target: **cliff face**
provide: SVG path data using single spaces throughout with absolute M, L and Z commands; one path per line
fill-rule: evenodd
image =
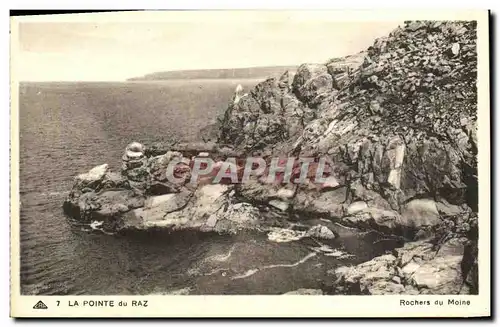
M 305 157 L 327 155 L 334 164 L 335 191 L 318 194 L 300 186 L 291 206 L 297 211 L 306 210 L 339 218 L 345 224 L 399 234 L 411 239 L 426 239 L 424 250 L 434 254 L 421 257 L 421 250 L 410 253 L 419 257 L 416 264 L 411 258 L 401 261 L 400 256 L 407 248 L 387 259 L 350 270 L 337 270 L 339 281 L 346 289 L 375 294 L 391 286 L 395 293 L 436 293 L 477 291 L 477 276 L 466 288 L 462 288 L 467 276 L 477 275 L 477 133 L 477 58 L 475 22 L 410 21 L 383 38 L 377 39 L 367 51 L 353 58 L 341 58 L 322 65 L 301 64 L 291 84 L 286 73 L 279 80 L 269 79 L 259 85 L 227 110 L 218 140 L 249 153 L 284 153 Z M 459 272 L 440 284 L 432 286 L 426 284 L 433 275 L 431 271 L 407 270 L 417 267 L 432 267 L 439 264 L 434 257 L 441 247 L 451 246 L 459 257 L 442 259 L 447 269 Z M 376 271 L 382 272 L 371 280 L 362 279 L 365 274 Z M 256 192 L 243 192 L 247 199 L 254 199 Z M 413 276 L 420 276 L 420 285 Z M 326 200 L 319 200 L 327 194 Z
M 220 124 L 220 132 L 217 143 L 226 144 L 248 153 L 264 150 L 268 152 L 277 152 L 286 153 L 291 150 L 291 146 L 304 131 L 306 126 L 319 117 L 320 112 L 327 109 L 338 93 L 340 89 L 345 87 L 353 77 L 356 70 L 362 63 L 366 53 L 362 53 L 333 61 L 327 65 L 317 64 L 304 64 L 299 67 L 292 81 L 288 70 L 279 78 L 270 78 L 260 83 L 248 93 L 242 94 L 230 104 Z
M 260 229 L 293 226 L 288 222 L 319 217 L 361 229 L 374 229 L 387 234 L 394 234 L 412 242 L 390 255 L 378 258 L 356 267 L 346 267 L 331 272 L 340 292 L 376 294 L 382 292 L 411 294 L 424 293 L 441 294 L 472 293 L 477 291 L 477 140 L 476 132 L 477 92 L 476 26 L 474 22 L 412 21 L 395 30 L 388 37 L 378 39 L 365 51 L 352 56 L 331 60 L 325 64 L 302 64 L 292 78 L 287 71 L 279 78 L 270 78 L 260 83 L 247 93 L 238 90 L 218 126 L 217 143 L 197 147 L 174 144 L 147 148 L 134 142 L 125 150 L 121 174 L 110 173 L 104 165 L 78 177 L 64 207 L 68 214 L 87 221 L 102 220 L 106 228 L 193 228 L 204 231 L 233 232 L 243 229 Z M 205 151 L 215 155 L 218 161 L 232 155 L 255 155 L 266 158 L 278 155 L 302 157 L 329 157 L 333 173 L 322 186 L 307 184 L 270 185 L 256 177 L 248 183 L 232 185 L 200 185 L 193 187 L 186 184 L 190 167 L 180 167 L 184 178 L 177 183 L 170 183 L 165 176 L 168 163 L 175 158 L 187 158 Z M 303 235 L 330 238 L 332 231 L 316 226 Z M 435 277 L 436 268 L 442 277 Z

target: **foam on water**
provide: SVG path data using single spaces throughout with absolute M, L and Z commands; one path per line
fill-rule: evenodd
M 102 226 L 104 222 L 102 221 L 93 221 L 90 223 L 90 227 L 95 230 L 97 229 L 101 229 L 100 226 Z
M 235 276 L 231 277 L 232 280 L 246 278 L 253 275 L 258 272 L 261 271 L 268 269 L 278 268 L 280 267 L 284 268 L 288 268 L 295 267 L 305 262 L 311 258 L 316 256 L 316 252 L 311 252 L 301 259 L 296 262 L 289 264 L 276 264 L 268 265 L 257 268 L 250 269 L 245 272 L 245 273 Z

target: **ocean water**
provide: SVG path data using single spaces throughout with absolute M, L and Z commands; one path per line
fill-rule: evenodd
M 187 141 L 196 139 L 198 131 L 224 110 L 237 84 L 241 83 L 246 89 L 256 83 L 252 80 L 195 80 L 145 83 L 23 83 L 20 87 L 20 154 L 21 294 L 279 294 L 299 288 L 328 288 L 333 279 L 326 272 L 339 266 L 365 261 L 395 246 L 395 242 L 384 240 L 376 233 L 363 233 L 331 224 L 341 237 L 333 241 L 320 243 L 310 239 L 287 243 L 277 243 L 269 240 L 265 234 L 245 233 L 234 236 L 188 232 L 145 232 L 120 235 L 109 235 L 66 217 L 62 210 L 62 204 L 72 184 L 73 177 L 99 164 L 108 163 L 112 169 L 118 169 L 125 146 L 134 140 L 148 144 L 176 137 Z

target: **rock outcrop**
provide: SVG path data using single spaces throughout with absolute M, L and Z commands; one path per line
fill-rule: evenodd
M 287 70 L 280 78 L 270 78 L 256 85 L 251 92 L 238 96 L 238 101 L 233 101 L 226 111 L 222 121 L 218 142 L 222 144 L 229 144 L 248 153 L 267 149 L 269 153 L 278 151 L 284 154 L 302 132 L 309 123 L 316 118 L 320 107 L 335 97 L 346 78 L 345 74 L 354 70 L 360 64 L 363 54 L 359 54 L 354 61 L 352 57 L 329 63 L 329 66 L 322 64 L 304 64 L 299 67 L 292 81 Z M 273 146 L 280 143 L 279 149 Z
M 333 165 L 335 190 L 329 194 L 299 189 L 293 198 L 286 200 L 290 209 L 304 213 L 336 219 L 349 226 L 399 234 L 409 239 L 425 239 L 414 251 L 424 253 L 446 239 L 457 240 L 458 235 L 468 240 L 467 251 L 459 247 L 454 256 L 440 255 L 419 263 L 417 274 L 411 277 L 387 270 L 407 267 L 408 263 L 400 261 L 398 256 L 387 256 L 354 268 L 344 268 L 346 284 L 360 286 L 373 295 L 385 291 L 386 286 L 396 293 L 457 293 L 477 290 L 477 286 L 469 282 L 465 291 L 463 280 L 470 280 L 478 272 L 473 253 L 477 253 L 477 236 L 472 225 L 477 224 L 477 93 L 476 85 L 477 77 L 476 22 L 411 21 L 384 37 L 376 40 L 366 52 L 359 55 L 349 65 L 344 64 L 347 58 L 330 61 L 327 65 L 307 64 L 300 66 L 287 96 L 295 108 L 301 108 L 303 113 L 300 128 L 294 130 L 297 136 L 290 150 L 290 142 L 275 137 L 265 144 L 273 152 L 281 151 L 302 157 L 329 156 Z M 262 201 L 263 194 L 271 198 L 273 193 L 262 189 L 258 192 L 245 192 L 246 199 Z M 429 285 L 425 277 L 436 273 L 437 268 L 445 275 L 443 280 L 434 279 L 435 285 Z M 370 281 L 372 269 L 390 277 L 373 276 L 380 284 Z M 288 118 L 285 131 L 295 124 Z M 450 225 L 465 230 L 457 234 Z M 232 146 L 239 147 L 246 142 L 235 142 Z
M 127 146 L 123 161 L 122 171 L 121 175 L 109 172 L 107 164 L 95 167 L 87 173 L 78 175 L 75 179 L 73 188 L 63 206 L 65 212 L 70 216 L 86 222 L 99 221 L 104 229 L 115 231 L 133 229 L 137 230 L 153 228 L 185 229 L 234 233 L 242 229 L 255 229 L 263 224 L 258 224 L 260 217 L 259 210 L 248 203 L 240 202 L 236 203 L 234 199 L 234 186 L 221 184 L 203 185 L 199 183 L 194 185 L 189 184 L 191 166 L 179 162 L 173 171 L 176 181 L 171 181 L 166 177 L 168 164 L 172 160 L 179 160 L 183 158 L 181 152 L 169 151 L 163 154 L 147 158 L 144 154 L 144 145 L 135 142 Z
M 453 239 L 438 246 L 424 241 L 408 243 L 403 247 L 395 250 L 393 254 L 384 255 L 356 266 L 348 267 L 341 267 L 332 272 L 336 279 L 337 292 L 345 294 L 369 294 L 373 295 L 394 294 L 477 294 L 477 283 L 467 278 L 470 272 L 469 267 L 464 264 L 464 251 L 467 241 L 466 239 Z
M 355 55 L 331 60 L 324 64 L 302 64 L 292 78 L 287 71 L 279 78 L 266 79 L 247 92 L 239 88 L 220 121 L 206 130 L 206 141 L 218 141 L 194 146 L 175 143 L 148 147 L 133 142 L 126 149 L 120 175 L 109 172 L 106 164 L 76 177 L 74 187 L 63 207 L 69 215 L 86 221 L 103 220 L 108 228 L 168 228 L 172 229 L 191 228 L 203 231 L 229 232 L 266 227 L 277 240 L 299 239 L 303 237 L 334 239 L 334 233 L 324 226 L 316 226 L 307 231 L 286 231 L 286 222 L 322 218 L 362 229 L 374 229 L 382 233 L 399 235 L 410 242 L 400 249 L 357 266 L 340 268 L 333 272 L 340 292 L 364 294 L 446 294 L 473 293 L 477 291 L 477 86 L 476 22 L 409 21 L 375 43 L 365 51 Z M 272 156 L 327 157 L 331 170 L 323 184 L 278 185 L 267 183 L 257 176 L 248 183 L 232 185 L 189 185 L 190 164 L 176 166 L 176 182 L 168 180 L 166 169 L 170 161 L 197 156 L 200 151 L 215 158 L 216 162 L 230 156 L 258 155 L 267 160 Z

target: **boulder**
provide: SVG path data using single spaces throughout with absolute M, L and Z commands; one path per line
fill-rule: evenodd
M 200 129 L 197 138 L 205 142 L 217 142 L 218 137 L 220 129 L 220 122 L 216 121 L 216 122 L 209 124 L 206 126 Z
M 430 199 L 416 199 L 411 201 L 404 205 L 401 211 L 401 224 L 406 225 L 404 226 L 412 227 L 416 229 L 425 226 L 434 226 L 440 223 L 440 216 L 435 201 Z
M 347 213 L 348 215 L 352 215 L 364 210 L 365 209 L 368 207 L 365 201 L 358 201 L 356 202 L 351 203 L 347 209 Z
M 327 227 L 322 225 L 317 225 L 312 227 L 307 231 L 306 236 L 311 237 L 330 240 L 335 238 L 336 237 L 334 233 Z
M 343 216 L 342 222 L 350 226 L 365 229 L 373 229 L 390 234 L 396 232 L 405 235 L 401 232 L 407 230 L 406 226 L 402 225 L 400 216 L 397 212 L 390 210 L 386 210 L 375 207 L 368 207 L 358 211 L 351 215 Z
M 123 219 L 128 228 L 146 229 L 153 228 L 168 228 L 174 230 L 189 229 L 203 231 L 214 231 L 222 233 L 235 233 L 242 229 L 254 229 L 258 227 L 259 215 L 258 209 L 247 203 L 231 203 L 229 192 L 233 186 L 215 184 L 198 187 L 194 192 L 187 190 L 176 193 L 147 198 L 145 207 L 136 209 L 128 213 Z
M 117 208 L 121 208 L 120 204 L 129 201 L 126 199 L 135 199 L 138 195 L 129 192 L 130 186 L 127 179 L 121 175 L 109 171 L 107 163 L 93 168 L 88 173 L 80 174 L 75 177 L 72 188 L 64 202 L 63 207 L 65 213 L 77 219 L 88 221 L 93 218 L 91 213 L 100 209 L 102 204 L 112 205 L 112 202 L 115 197 L 111 196 L 117 192 L 124 196 L 118 196 Z M 108 193 L 105 191 L 114 191 L 115 193 Z M 111 210 L 118 212 L 122 209 Z M 136 205 L 131 203 L 130 208 Z
M 123 219 L 126 221 L 130 219 L 135 222 L 139 222 L 144 225 L 151 224 L 155 222 L 161 222 L 169 213 L 178 211 L 187 206 L 192 196 L 192 192 L 186 190 L 182 192 L 150 197 L 145 202 L 144 207 L 133 210 Z M 136 226 L 141 227 L 143 226 Z
M 266 114 L 276 114 L 280 113 L 281 109 L 282 87 L 283 85 L 280 86 L 275 78 L 270 78 L 262 82 L 257 84 L 251 92 L 252 96 L 260 106 L 260 111 Z
M 301 214 L 306 219 L 309 217 L 316 217 L 327 216 L 333 218 L 338 218 L 343 216 L 343 203 L 346 198 L 346 187 L 341 187 L 336 189 L 323 192 L 319 192 L 314 189 L 310 189 L 310 190 L 302 188 L 298 190 L 296 195 L 293 200 L 293 205 L 294 211 Z
M 120 175 L 109 171 L 107 163 L 93 168 L 87 173 L 80 174 L 75 177 L 72 189 L 70 193 L 69 198 L 76 198 L 82 193 L 90 191 L 98 192 L 104 189 L 121 188 L 129 188 L 129 184 L 127 179 Z
M 79 183 L 82 187 L 91 187 L 93 184 L 100 183 L 108 171 L 108 164 L 103 164 L 93 168 L 86 173 L 80 174 L 79 175 L 75 177 L 75 181 Z
M 298 99 L 309 104 L 311 106 L 317 105 L 334 91 L 333 86 L 333 79 L 325 65 L 317 64 L 302 64 L 298 69 L 293 81 L 292 86 L 294 92 Z
M 230 233 L 234 234 L 241 230 L 247 230 L 258 229 L 260 226 L 260 213 L 257 208 L 248 203 L 234 203 L 236 204 L 231 204 L 224 210 L 219 210 L 208 218 L 212 218 L 215 223 L 213 227 L 211 227 L 214 223 L 206 224 L 209 230 L 212 229 L 217 232 L 222 233 Z
M 336 283 L 343 294 L 367 294 L 376 295 L 401 294 L 405 292 L 405 287 L 402 285 L 393 281 L 393 278 L 399 274 L 396 268 L 396 257 L 390 254 L 388 254 L 373 259 L 367 262 L 351 267 L 341 267 L 332 272 L 336 277 Z
M 439 257 L 424 263 L 414 270 L 409 280 L 410 284 L 421 290 L 421 294 L 459 294 L 462 287 L 463 279 L 460 266 L 462 261 L 462 255 Z

